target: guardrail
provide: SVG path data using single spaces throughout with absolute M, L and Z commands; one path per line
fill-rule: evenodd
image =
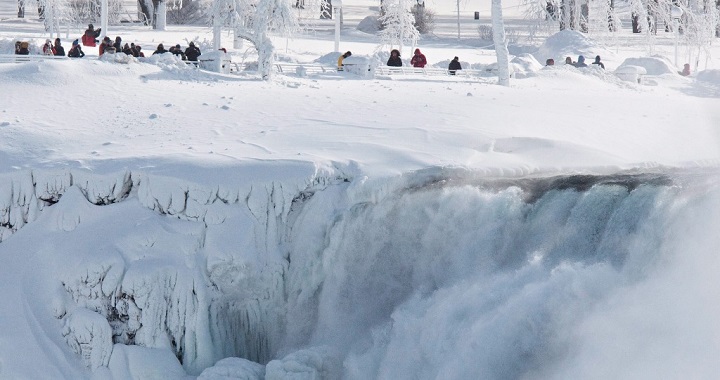
M 307 74 L 312 74 L 332 72 L 337 72 L 337 68 L 332 66 L 332 68 L 317 64 L 288 63 L 280 63 L 276 62 L 275 65 L 277 72 L 286 74 L 289 73 L 296 74 L 300 70 Z
M 13 63 L 32 62 L 52 60 L 66 60 L 71 59 L 65 56 L 42 55 L 36 54 L 28 55 L 6 54 L 0 54 L 0 63 Z
M 388 76 L 395 75 L 412 75 L 435 76 L 454 76 L 477 77 L 496 75 L 496 70 L 456 70 L 454 75 L 449 70 L 440 68 L 427 68 L 405 67 L 383 66 L 379 66 L 375 68 L 375 75 L 384 75 Z

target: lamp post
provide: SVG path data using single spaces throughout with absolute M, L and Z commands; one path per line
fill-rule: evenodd
M 335 20 L 335 34 L 334 51 L 339 52 L 340 33 L 341 27 L 341 18 L 342 0 L 333 0 L 332 3 L 333 10 L 332 13 Z
M 460 28 L 460 0 L 457 0 L 457 37 L 459 41 L 461 37 Z
M 683 14 L 683 10 L 679 7 L 674 4 L 671 8 L 671 16 L 673 20 L 673 25 L 675 37 L 674 45 L 675 61 L 675 66 L 678 67 L 678 56 L 679 34 L 679 21 Z

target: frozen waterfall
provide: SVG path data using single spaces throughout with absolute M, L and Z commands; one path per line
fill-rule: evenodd
M 99 374 L 138 378 L 151 364 L 209 379 L 232 375 L 238 378 L 457 379 L 560 379 L 655 378 L 659 376 L 707 378 L 720 374 L 719 307 L 720 188 L 714 173 L 623 173 L 614 175 L 493 178 L 460 170 L 433 169 L 379 182 L 328 171 L 288 180 L 275 179 L 233 188 L 199 184 L 132 173 L 80 181 L 71 174 L 26 173 L 0 188 L 0 258 L 19 283 L 17 294 L 0 297 L 2 309 L 21 299 L 28 305 L 11 316 L 27 324 L 34 334 L 18 346 L 48 364 L 25 368 L 2 362 L 0 376 L 56 374 L 71 377 Z

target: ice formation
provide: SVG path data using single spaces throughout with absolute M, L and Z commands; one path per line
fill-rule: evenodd
M 717 203 L 716 186 L 704 184 L 701 191 L 684 177 L 665 174 L 624 174 L 616 176 L 563 176 L 552 178 L 483 178 L 461 170 L 435 169 L 411 173 L 381 183 L 348 176 L 340 169 L 309 169 L 306 176 L 233 187 L 196 183 L 181 179 L 127 172 L 105 177 L 87 177 L 73 172 L 53 173 L 26 172 L 3 181 L 3 240 L 29 239 L 39 230 L 54 243 L 40 246 L 33 259 L 54 264 L 37 275 L 48 275 L 36 288 L 47 291 L 29 310 L 40 321 L 54 319 L 44 331 L 52 337 L 54 328 L 86 372 L 118 378 L 145 378 L 162 369 L 168 373 L 200 375 L 200 379 L 296 379 L 448 377 L 519 378 L 587 375 L 583 368 L 564 367 L 556 372 L 544 363 L 563 363 L 575 342 L 566 331 L 582 331 L 582 320 L 593 320 L 595 306 L 611 301 L 623 289 L 636 289 L 667 260 L 672 260 L 677 248 L 670 243 L 688 227 L 683 207 Z

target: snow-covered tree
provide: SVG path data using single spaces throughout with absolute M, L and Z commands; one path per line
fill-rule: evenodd
M 59 36 L 61 24 L 66 24 L 70 18 L 71 14 L 71 8 L 68 0 L 41 0 L 37 2 L 40 15 L 44 22 L 45 28 L 49 33 L 52 38 Z
M 253 44 L 258 54 L 258 71 L 264 80 L 271 79 L 272 73 L 274 47 L 268 33 L 274 32 L 287 37 L 294 31 L 298 29 L 297 15 L 294 13 L 288 0 L 215 0 L 213 4 L 213 24 L 216 30 L 224 26 L 232 27 L 236 36 Z
M 505 38 L 505 31 L 502 13 L 502 4 L 501 0 L 492 0 L 492 9 L 491 7 L 493 30 L 493 38 L 497 57 L 498 71 L 498 84 L 505 86 L 509 86 L 510 73 L 509 72 L 509 52 L 507 46 L 507 42 Z
M 378 19 L 383 27 L 380 33 L 381 40 L 392 48 L 398 47 L 401 52 L 405 42 L 415 47 L 420 34 L 414 25 L 415 21 L 414 17 L 406 0 L 385 0 L 383 3 L 383 15 Z

